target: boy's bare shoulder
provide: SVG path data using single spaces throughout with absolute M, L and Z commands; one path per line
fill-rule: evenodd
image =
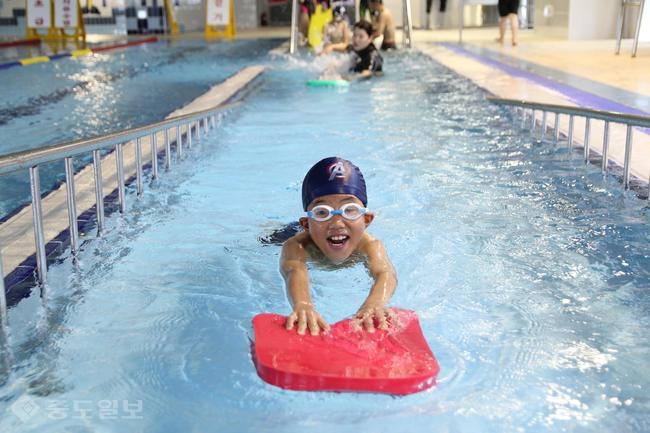
M 387 272 L 394 275 L 395 271 L 382 241 L 369 235 L 368 234 L 361 247 L 361 251 L 366 257 L 368 267 L 371 273 L 376 275 L 383 272 Z
M 382 241 L 369 234 L 368 232 L 364 232 L 361 241 L 359 245 L 359 251 L 369 255 L 378 249 L 383 249 L 384 247 Z
M 283 247 L 283 254 L 290 253 L 295 253 L 300 252 L 304 253 L 305 248 L 312 243 L 309 233 L 305 232 L 301 232 L 296 234 L 284 242 Z

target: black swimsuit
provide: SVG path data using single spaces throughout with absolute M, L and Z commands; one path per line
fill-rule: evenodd
M 383 59 L 374 45 L 371 42 L 365 49 L 358 51 L 353 51 L 353 63 L 351 70 L 358 73 L 368 70 L 372 72 L 382 72 Z

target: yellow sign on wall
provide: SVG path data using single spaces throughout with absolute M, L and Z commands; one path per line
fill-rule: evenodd
M 78 7 L 77 0 L 54 0 L 54 5 L 55 27 L 60 28 L 74 28 L 78 27 Z
M 233 38 L 235 35 L 235 19 L 234 0 L 206 0 L 205 38 L 211 38 L 222 37 Z
M 29 28 L 39 29 L 46 28 L 50 28 L 51 24 L 51 5 L 50 0 L 26 0 L 27 26 Z
M 207 24 L 213 26 L 228 26 L 230 19 L 230 0 L 207 0 L 207 4 L 206 11 L 207 14 L 206 19 Z

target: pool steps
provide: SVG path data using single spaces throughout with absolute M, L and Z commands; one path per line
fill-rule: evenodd
M 35 240 L 31 205 L 27 205 L 16 214 L 0 225 L 0 240 L 2 263 L 5 283 L 8 288 L 33 275 L 36 262 L 35 257 Z M 167 119 L 221 106 L 230 102 L 239 97 L 251 87 L 265 70 L 264 66 L 254 66 L 245 68 L 218 84 L 186 106 L 176 110 L 168 115 Z M 66 184 L 62 184 L 42 198 L 43 233 L 46 246 L 45 255 L 48 256 L 61 251 L 69 239 L 68 208 L 66 194 Z M 76 209 L 81 211 L 77 221 L 82 223 L 93 217 L 96 202 L 93 164 L 89 164 L 74 175 L 74 187 L 76 191 Z M 104 202 L 113 201 L 117 194 L 117 171 L 114 151 L 102 157 L 102 174 Z M 124 158 L 124 176 L 128 183 L 137 179 L 136 160 L 136 141 L 132 140 L 122 145 Z M 143 161 L 151 161 L 151 135 L 146 135 L 140 139 L 141 157 Z M 159 132 L 156 136 L 158 155 L 164 154 L 164 132 Z M 169 139 L 173 142 L 177 140 L 176 128 L 169 130 Z M 180 136 L 187 136 L 188 126 L 180 126 Z M 184 143 L 191 144 L 191 139 L 186 139 Z

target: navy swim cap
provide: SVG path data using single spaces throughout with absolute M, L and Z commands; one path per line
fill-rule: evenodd
M 303 180 L 302 189 L 302 198 L 304 211 L 306 210 L 311 202 L 315 199 L 322 196 L 332 194 L 350 194 L 356 196 L 366 207 L 367 203 L 366 186 L 364 178 L 359 168 L 347 160 L 337 157 L 330 157 L 322 160 L 315 164 L 308 172 Z

